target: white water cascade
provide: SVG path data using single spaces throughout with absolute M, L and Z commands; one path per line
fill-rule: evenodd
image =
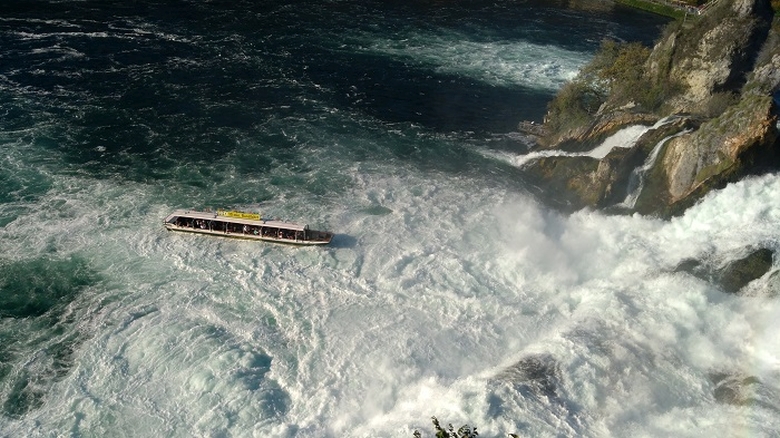
M 630 209 L 634 208 L 637 200 L 643 188 L 646 174 L 654 165 L 660 152 L 665 144 L 671 139 L 691 132 L 691 130 L 685 130 L 671 135 L 664 138 L 657 143 L 642 166 L 634 169 L 629 179 L 628 185 L 627 196 L 623 202 L 618 205 Z
M 648 132 L 659 128 L 671 122 L 677 118 L 670 116 L 661 119 L 651 126 L 641 125 L 632 125 L 621 129 L 607 138 L 600 144 L 589 151 L 581 152 L 570 152 L 559 150 L 547 150 L 535 151 L 522 155 L 509 156 L 495 153 L 496 152 L 487 152 L 486 155 L 506 161 L 516 167 L 521 168 L 535 160 L 546 157 L 581 157 L 585 156 L 594 158 L 599 160 L 605 158 L 614 148 L 630 148 L 636 145 L 637 141 Z

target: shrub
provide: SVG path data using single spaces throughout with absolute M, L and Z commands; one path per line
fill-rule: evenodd
M 479 435 L 477 431 L 476 427 L 472 428 L 467 425 L 462 425 L 459 429 L 455 430 L 451 423 L 446 430 L 443 428 L 436 417 L 432 417 L 432 421 L 436 433 L 435 438 L 475 438 Z M 413 435 L 415 438 L 421 438 L 422 435 L 416 429 Z
M 588 122 L 609 96 L 609 101 L 624 103 L 635 102 L 652 110 L 658 107 L 666 95 L 666 85 L 662 84 L 656 87 L 650 85 L 644 74 L 643 67 L 652 50 L 639 43 L 621 43 L 605 40 L 591 61 L 581 71 L 577 77 L 562 88 L 548 106 L 547 125 L 553 131 L 560 131 Z
M 561 131 L 571 127 L 578 126 L 590 120 L 591 116 L 595 114 L 604 100 L 604 95 L 598 88 L 587 82 L 581 79 L 576 79 L 564 85 L 555 97 L 548 105 L 548 111 L 546 121 L 548 128 L 553 131 Z
M 616 48 L 614 43 L 606 44 L 602 44 L 602 50 L 607 49 L 613 58 L 612 63 L 599 71 L 600 78 L 612 84 L 625 85 L 633 85 L 642 80 L 643 76 L 643 66 L 652 51 L 640 43 L 633 43 L 617 44 Z

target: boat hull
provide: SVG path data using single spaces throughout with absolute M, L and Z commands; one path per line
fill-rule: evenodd
M 326 245 L 330 243 L 333 237 L 333 233 L 327 231 L 311 230 L 307 226 L 284 222 L 249 219 L 222 216 L 218 214 L 203 212 L 177 211 L 165 218 L 164 223 L 166 230 L 239 239 L 261 241 L 294 245 L 307 246 Z

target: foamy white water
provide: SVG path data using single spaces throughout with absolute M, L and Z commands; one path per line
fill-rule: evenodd
M 675 137 L 687 134 L 691 130 L 684 130 L 677 133 L 673 134 L 662 139 L 655 145 L 646 159 L 643 165 L 634 170 L 629 181 L 628 194 L 621 205 L 633 209 L 644 185 L 644 180 L 645 176 L 653 167 L 657 159 L 659 154 L 666 142 Z
M 431 68 L 445 74 L 464 75 L 494 86 L 519 85 L 542 90 L 557 90 L 567 81 L 573 79 L 591 56 L 587 53 L 577 52 L 550 45 L 542 45 L 524 42 L 510 44 L 502 41 L 471 41 L 463 35 L 448 35 L 414 33 L 409 35 L 402 35 L 396 40 L 383 40 L 367 35 L 364 50 L 394 57 L 400 60 Z
M 339 233 L 334 246 L 326 249 L 297 248 L 168 233 L 159 222 L 174 205 L 159 204 L 154 187 L 99 184 L 59 177 L 41 207 L 3 228 L 2 249 L 24 259 L 51 247 L 87 258 L 108 280 L 72 307 L 81 320 L 78 330 L 92 334 L 79 351 L 75 370 L 58 384 L 41 409 L 10 425 L 10 433 L 84 429 L 97 434 L 128 433 L 136 435 L 410 436 L 414 427 L 427 431 L 431 414 L 450 422 L 477 424 L 483 437 L 513 431 L 532 436 L 716 435 L 769 434 L 780 427 L 776 404 L 780 349 L 772 341 L 780 309 L 776 299 L 734 297 L 672 268 L 684 258 L 735 254 L 751 244 L 780 248 L 780 211 L 773 202 L 780 193 L 780 177 L 770 176 L 746 180 L 711 195 L 684 216 L 667 222 L 638 217 L 610 217 L 586 210 L 567 217 L 547 211 L 522 194 L 467 178 L 425 174 L 401 167 L 389 174 L 379 169 L 354 169 L 352 189 L 320 213 L 324 222 Z M 757 378 L 768 405 L 729 406 L 715 403 L 709 373 L 738 371 Z M 551 358 L 558 373 L 553 394 L 523 391 L 523 382 L 500 377 L 518 361 L 540 355 Z
M 470 4 L 451 4 L 461 24 L 421 12 L 431 26 L 414 25 L 415 9 L 386 10 L 388 2 L 364 3 L 356 16 L 333 1 L 311 7 L 246 2 L 235 5 L 198 3 L 184 16 L 166 4 L 98 8 L 74 2 L 51 14 L 4 8 L 3 48 L 0 177 L 0 284 L 4 293 L 42 295 L 50 301 L 3 302 L 0 395 L 0 436 L 149 436 L 410 437 L 416 428 L 429 435 L 431 415 L 447 423 L 477 425 L 481 436 L 762 436 L 778 431 L 777 299 L 760 297 L 771 280 L 768 275 L 750 285 L 754 298 L 734 297 L 673 268 L 683 259 L 729 260 L 756 244 L 778 250 L 777 176 L 749 179 L 712 194 L 682 217 L 666 222 L 640 217 L 611 217 L 587 210 L 564 216 L 536 204 L 508 169 L 472 152 L 490 139 L 497 105 L 510 122 L 515 116 L 502 95 L 545 96 L 523 90 L 553 90 L 581 64 L 605 33 L 629 36 L 656 23 L 602 21 L 570 38 L 554 28 L 595 18 L 587 13 L 546 10 L 525 25 L 552 29 L 549 47 L 530 42 L 513 30 L 522 17 L 510 16 L 503 28 L 472 27 Z M 166 232 L 161 221 L 173 208 L 228 207 L 252 209 L 336 231 L 336 240 L 327 248 L 296 248 Z M 728 405 L 715 401 L 713 372 L 748 377 L 749 405 Z M 435 96 L 463 103 L 455 108 L 418 95 L 444 82 Z M 514 10 L 514 3 L 497 5 L 502 18 Z M 524 100 L 518 110 L 539 112 Z M 482 111 L 463 112 L 477 103 Z
M 485 151 L 484 155 L 505 161 L 516 167 L 522 167 L 531 162 L 537 159 L 547 157 L 591 157 L 599 160 L 605 158 L 614 148 L 628 148 L 633 147 L 636 143 L 644 134 L 653 129 L 656 129 L 674 119 L 666 117 L 660 120 L 653 125 L 649 126 L 645 125 L 632 125 L 621 129 L 605 139 L 597 146 L 589 151 L 581 152 L 570 152 L 554 149 L 534 151 L 526 154 L 520 155 L 505 152 Z M 659 149 L 658 146 L 651 154 L 651 159 L 654 159 Z M 652 166 L 652 160 L 648 165 Z

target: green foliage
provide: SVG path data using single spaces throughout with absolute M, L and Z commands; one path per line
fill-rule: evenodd
M 612 40 L 606 39 L 601 42 L 601 46 L 589 63 L 583 67 L 579 76 L 591 80 L 596 80 L 604 76 L 601 72 L 609 69 L 619 56 L 621 48 L 619 43 Z
M 552 131 L 561 131 L 571 127 L 580 125 L 586 123 L 604 101 L 605 95 L 599 87 L 578 78 L 564 85 L 555 97 L 548 105 L 548 111 L 546 123 Z
M 628 43 L 620 44 L 613 42 L 602 43 L 599 58 L 596 65 L 598 78 L 609 88 L 609 101 L 618 104 L 625 104 L 631 102 L 638 104 L 642 110 L 650 112 L 656 111 L 667 98 L 678 91 L 678 87 L 666 80 L 660 80 L 654 81 L 646 75 L 645 68 L 646 62 L 651 53 L 651 49 L 639 43 Z
M 440 424 L 437 418 L 435 416 L 431 418 L 436 433 L 435 438 L 475 438 L 479 435 L 476 427 L 472 428 L 468 425 L 464 425 L 455 430 L 452 424 L 449 424 L 447 429 L 444 429 Z M 415 438 L 421 438 L 422 435 L 416 429 L 413 435 Z
M 652 50 L 639 43 L 621 43 L 605 40 L 592 60 L 581 71 L 577 78 L 565 85 L 548 105 L 547 127 L 554 132 L 558 132 L 587 123 L 606 101 L 618 106 L 634 102 L 641 110 L 652 112 L 658 109 L 669 96 L 679 91 L 679 87 L 667 80 L 651 80 L 646 74 L 644 68 Z
M 663 105 L 669 98 L 682 92 L 683 88 L 681 84 L 674 82 L 661 80 L 654 83 L 647 83 L 644 88 L 636 88 L 635 99 L 645 110 L 652 112 L 662 112 Z
M 652 51 L 640 43 L 635 43 L 617 44 L 613 42 L 609 42 L 602 45 L 608 47 L 613 59 L 612 63 L 601 70 L 600 73 L 601 78 L 611 83 L 624 84 L 634 84 L 642 80 L 643 72 L 643 65 Z
M 674 7 L 662 2 L 647 0 L 615 0 L 619 3 L 632 7 L 665 16 L 677 19 L 681 19 L 685 17 L 685 12 L 679 8 Z

